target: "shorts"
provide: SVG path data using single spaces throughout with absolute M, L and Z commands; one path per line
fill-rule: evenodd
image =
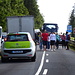
M 47 41 L 43 41 L 43 45 L 47 45 Z
M 51 45 L 55 45 L 55 40 L 51 40 L 50 43 Z

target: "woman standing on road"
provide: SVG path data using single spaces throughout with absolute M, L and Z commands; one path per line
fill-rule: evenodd
M 53 31 L 50 35 L 50 39 L 51 51 L 55 51 L 55 48 L 56 36 L 54 32 Z
M 59 37 L 58 33 L 56 33 L 56 49 L 60 48 L 59 47 L 60 35 Z
M 65 35 L 64 32 L 62 36 L 61 34 L 62 44 L 62 48 L 65 47 Z

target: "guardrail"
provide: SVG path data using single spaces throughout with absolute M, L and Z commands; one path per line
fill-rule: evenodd
M 74 50 L 75 48 L 75 41 L 74 40 L 70 40 L 69 42 L 69 46 L 73 48 Z

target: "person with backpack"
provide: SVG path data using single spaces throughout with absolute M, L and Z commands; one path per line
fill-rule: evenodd
M 69 50 L 69 46 L 70 36 L 67 31 L 66 33 L 66 37 L 65 41 L 66 45 L 66 50 Z

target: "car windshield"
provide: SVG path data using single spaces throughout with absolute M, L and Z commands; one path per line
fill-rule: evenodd
M 27 34 L 15 34 L 13 35 L 8 35 L 7 37 L 7 41 L 28 41 L 28 37 Z

